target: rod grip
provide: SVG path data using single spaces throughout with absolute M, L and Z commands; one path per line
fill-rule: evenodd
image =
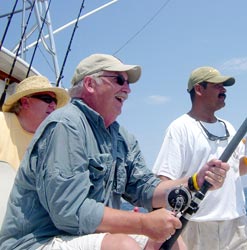
M 183 229 L 186 225 L 188 221 L 186 218 L 182 217 L 181 216 L 180 220 L 182 224 L 182 226 L 179 230 L 178 228 L 173 236 L 172 234 L 172 237 L 164 242 L 163 243 L 159 249 L 160 250 L 170 250 L 173 245 L 176 241 L 181 233 Z

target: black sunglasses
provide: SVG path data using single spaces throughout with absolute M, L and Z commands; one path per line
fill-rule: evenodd
M 51 96 L 47 94 L 39 94 L 41 95 L 36 95 L 30 96 L 28 97 L 38 99 L 44 102 L 49 104 L 53 102 L 56 104 L 57 104 L 57 100 L 56 98 Z
M 123 75 L 119 74 L 120 75 L 102 75 L 98 77 L 110 77 L 115 78 L 118 85 L 123 86 L 126 81 L 128 85 L 129 83 L 129 81 L 124 78 Z
M 209 140 L 214 141 L 221 140 L 219 141 L 227 140 L 230 135 L 226 125 L 224 121 L 218 119 L 219 122 L 223 123 L 225 130 L 225 136 L 217 136 L 209 132 L 201 122 L 202 121 L 198 121 L 204 131 L 207 136 Z

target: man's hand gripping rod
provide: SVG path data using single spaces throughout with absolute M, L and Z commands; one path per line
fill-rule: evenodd
M 194 213 L 198 210 L 200 202 L 202 201 L 205 196 L 206 193 L 211 186 L 210 182 L 205 181 L 204 182 L 199 191 L 196 192 L 189 206 L 182 214 L 180 218 L 179 218 L 182 224 L 181 228 L 176 230 L 175 234 L 161 245 L 160 250 L 171 250 L 171 248 L 175 242 L 178 238 L 184 228 L 191 217 L 193 213 Z M 222 154 L 219 159 L 220 160 L 224 162 L 227 162 L 234 151 L 247 132 L 247 118 L 246 118 L 230 142 L 227 146 Z

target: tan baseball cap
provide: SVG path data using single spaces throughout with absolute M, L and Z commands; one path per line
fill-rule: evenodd
M 115 57 L 111 55 L 105 54 L 94 54 L 82 60 L 78 65 L 75 70 L 74 75 L 71 81 L 71 84 L 74 85 L 78 82 L 82 80 L 85 76 L 93 74 L 102 71 L 107 71 L 126 72 L 128 76 L 128 81 L 131 83 L 137 82 L 141 75 L 141 67 L 138 65 L 131 65 L 123 64 L 120 60 Z
M 212 67 L 208 66 L 203 66 L 205 67 L 200 67 L 192 71 L 188 83 L 188 87 L 187 91 L 189 92 L 193 89 L 195 84 L 198 84 L 203 82 L 207 82 L 216 84 L 223 83 L 224 86 L 230 86 L 234 84 L 235 83 L 235 79 L 233 77 L 221 75 L 221 73 L 216 69 Z

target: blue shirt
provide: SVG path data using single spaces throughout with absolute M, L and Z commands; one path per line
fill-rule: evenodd
M 132 204 L 151 210 L 153 191 L 160 182 L 146 165 L 138 145 L 137 140 L 116 122 L 105 128 L 102 117 L 79 99 L 74 99 L 71 103 L 55 111 L 47 117 L 36 132 L 19 168 L 10 197 L 4 222 L 0 234 L 0 250 L 6 250 L 35 249 L 58 235 L 83 235 L 94 233 L 102 219 L 105 205 L 119 209 L 121 204 L 121 196 Z

